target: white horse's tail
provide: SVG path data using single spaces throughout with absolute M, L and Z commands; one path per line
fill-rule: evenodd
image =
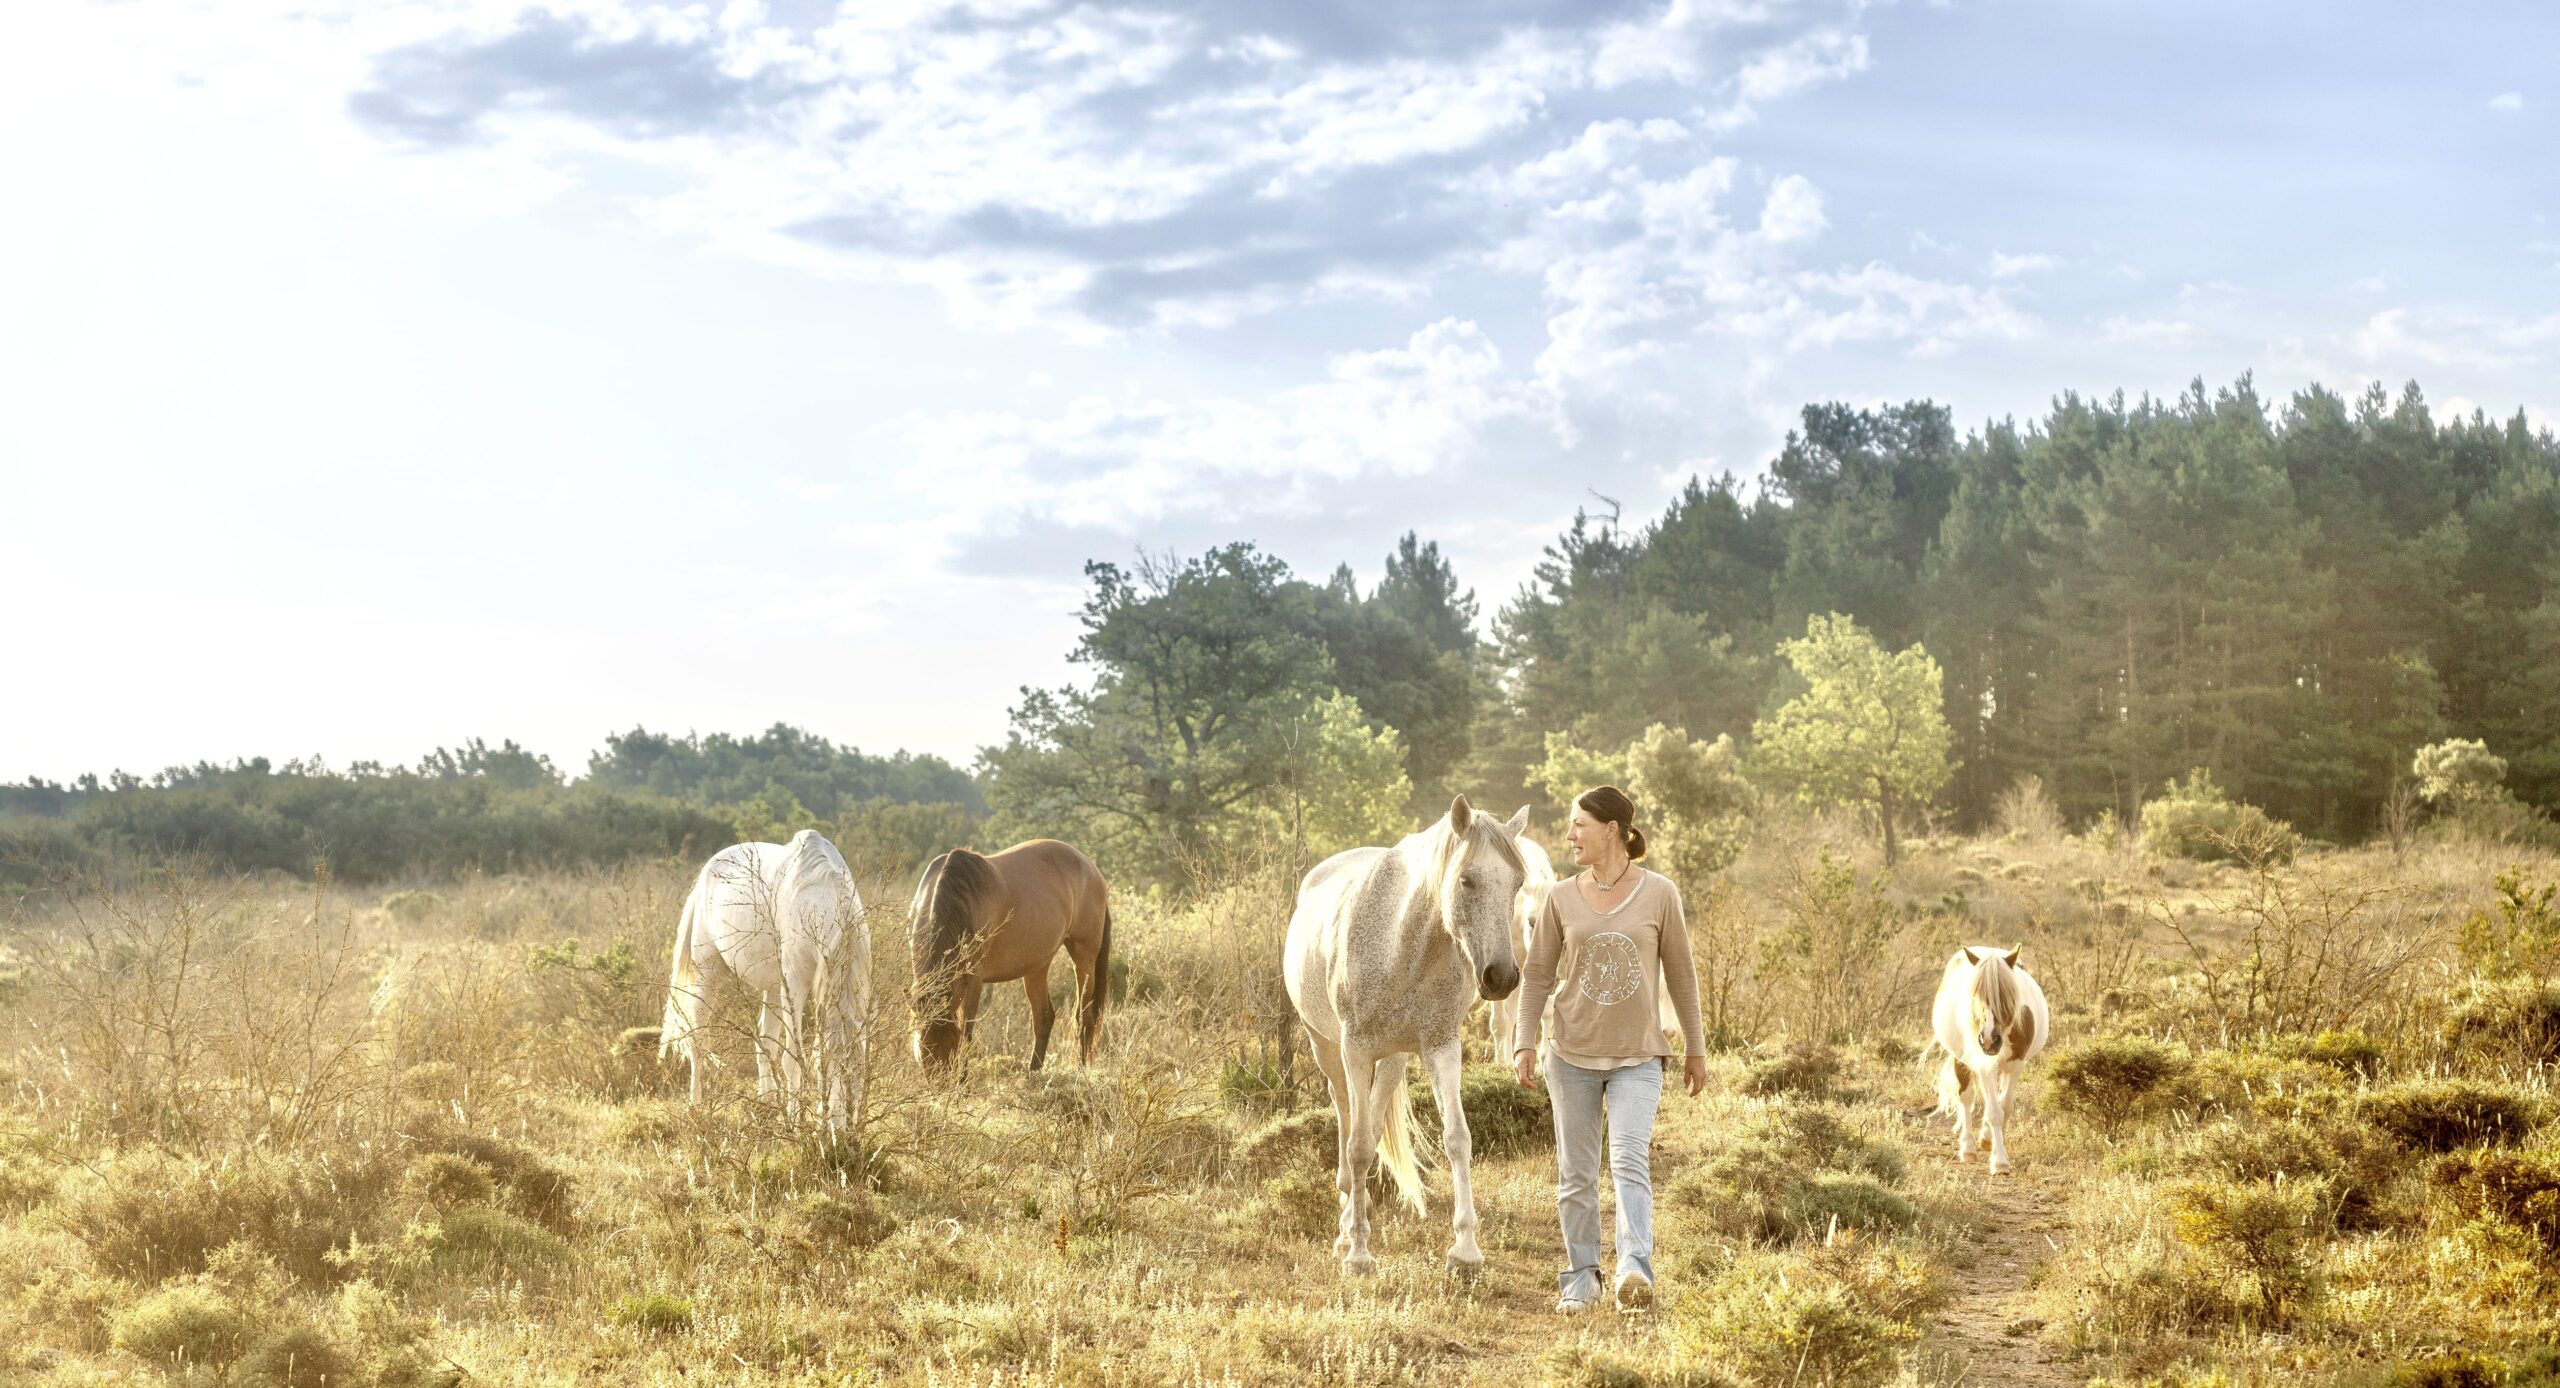
M 849 931 L 862 928 L 857 921 L 837 943 L 837 950 L 821 950 L 811 986 L 811 1004 L 820 1033 L 821 1080 L 827 1088 L 822 1100 L 830 1128 L 840 1130 L 848 1115 L 834 1105 L 840 1094 L 856 1129 L 862 1124 L 868 1034 L 868 976 L 849 966 L 868 961 L 853 959 L 837 960 L 838 951 L 850 951 L 856 942 Z
M 1404 1202 L 1418 1214 L 1426 1211 L 1421 1154 L 1414 1139 L 1414 1118 L 1411 1091 L 1406 1082 L 1404 1059 L 1400 1054 L 1380 1063 L 1382 1069 L 1392 1064 L 1392 1092 L 1381 1096 L 1379 1158 L 1391 1176 Z
M 668 994 L 661 1026 L 660 1059 L 679 1049 L 688 1061 L 695 1061 L 702 990 L 694 957 L 695 935 L 703 888 L 699 878 L 682 907 L 671 960 Z
M 1955 1056 L 1939 1038 L 1932 1036 L 1920 1050 L 1914 1064 L 1925 1072 L 1933 1052 L 1943 1057 L 1935 1084 L 1938 1101 L 1935 1113 L 1944 1116 L 1954 1116 L 1961 1111 L 1963 1080 L 1960 1064 Z

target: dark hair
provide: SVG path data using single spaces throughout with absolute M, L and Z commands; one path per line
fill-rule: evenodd
M 1614 786 L 1604 785 L 1585 792 L 1576 798 L 1575 804 L 1598 821 L 1618 824 L 1622 829 L 1629 860 L 1641 860 L 1646 854 L 1646 839 L 1642 832 L 1634 827 L 1635 805 L 1627 794 Z

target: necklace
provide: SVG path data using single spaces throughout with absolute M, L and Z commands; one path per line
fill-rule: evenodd
M 1634 866 L 1631 859 L 1610 883 L 1604 884 L 1599 883 L 1595 872 L 1593 876 L 1593 885 L 1602 892 L 1614 892 Z

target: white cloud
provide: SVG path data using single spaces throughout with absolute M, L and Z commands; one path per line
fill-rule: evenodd
M 1528 420 L 1534 405 L 1522 385 L 1504 375 L 1499 348 L 1472 322 L 1442 319 L 1419 330 L 1402 347 L 1337 355 L 1320 382 L 1279 392 L 1266 400 L 1212 398 L 1179 403 L 1152 397 L 1083 397 L 1055 416 L 1028 419 L 1010 412 L 962 412 L 917 419 L 907 432 L 918 458 L 897 483 L 963 531 L 985 533 L 1025 519 L 1123 533 L 1188 512 L 1216 516 L 1307 507 L 1312 485 L 1431 472 L 1464 462 L 1482 449 L 1485 431 L 1498 422 Z
M 1828 226 L 1820 192 L 1809 180 L 1800 175 L 1790 174 L 1780 179 L 1772 188 L 1764 204 L 1760 224 L 1761 235 L 1769 241 L 1782 243 L 1806 240 L 1818 234 Z
M 2521 111 L 2526 103 L 2522 92 L 2509 91 L 2492 97 L 2487 103 L 2491 110 L 2508 113 Z
M 1709 129 L 1724 133 L 1756 122 L 1763 105 L 1826 82 L 1835 81 L 1865 70 L 1870 64 L 1870 49 L 1864 34 L 1837 29 L 1821 29 L 1749 61 L 1734 81 L 1734 99 L 1708 119 Z
M 2524 320 L 2461 309 L 2403 307 L 2376 312 L 2347 339 L 2359 356 L 2389 372 L 2404 370 L 2408 364 L 2496 369 L 2533 365 L 2544 360 L 2547 348 L 2560 343 L 2560 312 Z
M 2101 325 L 2100 336 L 2108 342 L 2154 347 L 2178 346 L 2192 341 L 2196 332 L 2194 324 L 2183 319 L 2137 318 L 2126 316 L 2112 316 Z
M 2068 263 L 2060 257 L 2046 253 L 2011 254 L 1994 250 L 1987 269 L 1993 279 L 2007 279 L 2024 275 L 2048 272 L 2059 268 Z

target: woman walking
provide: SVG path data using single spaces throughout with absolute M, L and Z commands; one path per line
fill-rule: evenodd
M 1666 990 L 1685 1040 L 1684 1083 L 1693 1098 L 1707 1081 L 1696 980 L 1680 895 L 1669 879 L 1635 865 L 1647 849 L 1628 795 L 1605 785 L 1577 797 L 1566 839 L 1582 872 L 1553 888 L 1534 925 L 1521 989 L 1514 1057 L 1518 1082 L 1534 1088 L 1541 1065 L 1540 1035 L 1549 1000 L 1553 1000 L 1553 1022 L 1542 1063 L 1556 1126 L 1559 1169 L 1558 1204 L 1566 1255 L 1557 1310 L 1569 1314 L 1592 1310 L 1601 1294 L 1598 1180 L 1604 1125 L 1616 1198 L 1616 1305 L 1624 1312 L 1649 1308 L 1654 1294 L 1650 1144 L 1669 1055 L 1658 1019 L 1660 990 Z

